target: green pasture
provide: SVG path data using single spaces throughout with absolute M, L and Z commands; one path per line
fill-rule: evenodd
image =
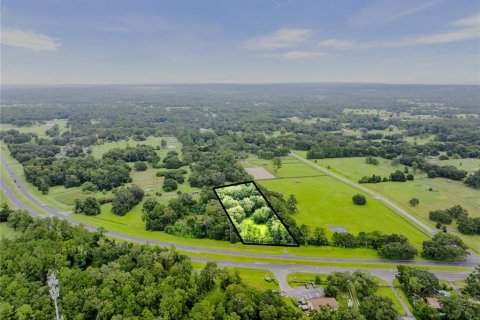
M 4 223 L 0 223 L 0 239 L 4 238 L 11 239 L 15 238 L 18 234 L 14 229 L 9 226 L 8 225 L 7 223 L 3 222 Z
M 466 159 L 454 159 L 444 160 L 434 159 L 430 159 L 429 162 L 441 166 L 445 166 L 449 165 L 454 166 L 459 169 L 467 171 L 469 173 L 480 170 L 480 159 L 468 158 Z
M 464 207 L 469 211 L 469 215 L 473 217 L 480 217 L 480 191 L 467 186 L 461 181 L 454 181 L 443 178 L 438 178 L 430 179 L 423 173 L 417 171 L 414 181 L 400 182 L 389 182 L 374 184 L 365 184 L 362 185 L 387 197 L 421 220 L 433 226 L 435 225 L 428 218 L 428 213 L 433 210 L 440 209 L 445 209 L 454 205 L 458 204 Z M 362 176 L 375 174 L 383 176 L 398 169 L 403 170 L 403 166 L 392 166 L 389 160 L 378 158 L 379 162 L 377 166 L 366 164 L 363 157 L 348 158 L 318 159 L 316 163 L 355 182 L 357 182 Z M 438 160 L 437 164 L 456 165 L 463 168 L 468 171 L 474 170 L 480 166 L 480 160 L 476 159 L 460 159 L 456 160 L 446 160 L 442 161 Z M 478 252 L 480 249 L 480 236 L 469 235 L 465 235 L 458 233 L 453 222 L 448 228 L 450 232 L 457 234 L 474 250 Z M 414 208 L 407 203 L 413 197 L 420 199 L 420 204 Z M 462 166 L 458 165 L 462 162 Z M 432 191 L 428 190 L 432 187 Z M 295 152 L 301 154 L 301 152 Z
M 242 280 L 243 283 L 261 290 L 279 290 L 278 281 L 274 275 L 271 271 L 263 269 L 255 268 L 229 267 L 225 267 L 225 269 L 232 273 L 237 272 Z M 206 262 L 191 261 L 193 268 L 199 272 L 206 266 Z M 270 279 L 270 281 L 266 280 L 267 275 Z
M 325 175 L 318 170 L 307 165 L 300 165 L 303 163 L 301 161 L 289 156 L 286 157 L 281 157 L 281 163 L 282 167 L 275 172 L 273 166 L 273 160 L 258 159 L 254 157 L 250 157 L 246 159 L 246 163 L 251 167 L 263 167 L 275 176 L 279 178 L 305 177 L 316 176 L 320 176 Z
M 289 286 L 292 288 L 299 286 L 301 286 L 307 284 L 315 283 L 315 279 L 318 275 L 319 278 L 320 276 L 321 284 L 316 284 L 321 286 L 326 284 L 327 280 L 328 274 L 307 273 L 303 272 L 295 272 L 287 275 L 286 279 Z
M 263 269 L 248 268 L 234 267 L 227 267 L 226 269 L 233 273 L 238 272 L 243 283 L 261 290 L 279 290 L 278 282 L 274 275 L 271 271 Z M 270 281 L 266 281 L 266 277 L 270 277 Z
M 435 136 L 436 135 L 428 134 L 424 134 L 426 135 L 414 136 L 407 136 L 403 138 L 403 140 L 412 144 L 417 145 L 423 145 L 434 140 Z
M 355 206 L 351 199 L 354 194 L 359 193 L 356 189 L 328 176 L 317 177 L 301 178 L 299 183 L 295 178 L 286 179 L 266 180 L 258 182 L 269 189 L 287 195 L 292 194 L 296 195 L 298 212 L 294 217 L 299 225 L 306 224 L 312 228 L 323 227 L 331 234 L 329 227 L 340 226 L 347 228 L 349 232 L 354 233 L 378 230 L 387 233 L 403 234 L 409 238 L 415 246 L 420 247 L 422 242 L 428 238 L 425 234 L 403 217 L 398 215 L 389 208 L 367 195 L 367 204 L 363 206 Z
M 175 151 L 182 155 L 181 149 L 182 145 L 175 137 L 158 137 L 148 136 L 145 141 L 136 141 L 132 139 L 128 140 L 124 140 L 112 142 L 106 142 L 97 144 L 92 147 L 92 156 L 99 158 L 105 153 L 110 150 L 117 148 L 125 148 L 128 146 L 135 146 L 138 144 L 145 145 L 149 145 L 155 147 L 160 147 L 162 138 L 167 141 L 167 147 L 163 149 L 157 150 L 157 154 L 163 159 L 169 151 Z
M 67 130 L 66 127 L 67 119 L 57 119 L 55 120 L 46 121 L 46 124 L 40 123 L 36 123 L 30 126 L 17 126 L 9 124 L 0 124 L 0 130 L 9 130 L 13 129 L 18 131 L 22 133 L 34 133 L 38 135 L 38 137 L 46 137 L 45 131 L 50 128 L 57 124 L 58 124 L 60 131 L 60 135 Z

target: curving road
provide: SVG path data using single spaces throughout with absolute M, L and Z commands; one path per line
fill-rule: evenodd
M 448 265 L 473 267 L 480 263 L 480 259 L 476 256 L 470 257 L 463 261 L 455 262 L 417 261 L 401 261 L 366 259 L 308 257 L 285 254 L 280 255 L 255 253 L 190 246 L 141 238 L 112 231 L 107 231 L 107 235 L 129 241 L 164 246 L 174 246 L 179 250 L 195 252 L 219 253 L 234 256 L 243 256 L 286 260 L 285 263 L 264 263 L 258 262 L 246 263 L 197 257 L 191 257 L 193 261 L 206 262 L 215 261 L 218 265 L 223 266 L 266 269 L 272 271 L 279 282 L 280 289 L 290 295 L 295 296 L 294 289 L 289 287 L 285 277 L 290 273 L 295 272 L 324 273 L 330 273 L 336 271 L 354 271 L 359 268 L 351 267 L 329 267 L 293 264 L 288 260 L 341 262 L 362 263 L 416 264 L 429 265 Z M 65 220 L 74 225 L 82 225 L 86 228 L 93 231 L 97 229 L 95 226 L 79 222 L 69 217 L 68 212 L 62 212 L 53 207 L 47 206 L 29 192 L 19 177 L 12 169 L 4 158 L 0 157 L 1 169 L 5 169 L 18 191 L 33 204 L 47 212 L 47 215 L 42 214 L 23 203 L 9 185 L 2 175 L 0 179 L 0 186 L 4 194 L 16 208 L 25 210 L 33 216 L 38 217 L 54 216 Z M 406 307 L 405 303 L 398 294 L 392 284 L 396 273 L 395 269 L 368 268 L 368 272 L 387 281 L 392 288 L 404 307 L 406 315 L 410 317 L 410 313 Z M 448 281 L 452 281 L 466 278 L 470 272 L 431 271 L 439 277 Z M 332 173 L 323 170 L 314 164 L 306 162 L 332 176 Z M 337 178 L 349 184 L 353 184 L 338 175 Z M 292 155 L 303 161 L 305 160 L 296 155 Z

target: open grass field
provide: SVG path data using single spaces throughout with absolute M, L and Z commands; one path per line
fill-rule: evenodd
M 4 238 L 11 239 L 15 238 L 18 233 L 9 226 L 4 222 L 5 223 L 0 223 L 0 239 Z
M 441 166 L 452 165 L 458 168 L 458 169 L 467 171 L 469 173 L 480 170 L 480 159 L 469 158 L 467 159 L 454 159 L 444 160 L 432 159 L 428 161 L 430 162 Z
M 317 176 L 321 176 L 325 174 L 307 165 L 301 166 L 297 165 L 301 162 L 296 159 L 288 156 L 286 157 L 282 157 L 281 160 L 282 167 L 275 172 L 273 166 L 273 160 L 259 159 L 255 157 L 250 157 L 243 163 L 246 165 L 264 168 L 278 178 L 306 177 Z
M 366 231 L 380 230 L 385 233 L 392 233 L 405 234 L 418 248 L 427 237 L 422 231 L 381 203 L 371 197 L 367 197 L 367 206 L 355 206 L 351 199 L 354 194 L 359 193 L 356 189 L 326 175 L 320 175 L 311 177 L 262 180 L 260 184 L 274 191 L 282 193 L 286 196 L 293 193 L 297 199 L 298 213 L 294 216 L 298 224 L 306 224 L 313 228 L 318 226 L 326 228 L 328 233 L 332 233 L 328 227 L 341 226 L 347 228 L 350 232 L 355 233 Z M 286 160 L 289 165 L 279 169 L 277 175 L 292 176 L 296 171 L 305 172 L 307 167 L 313 171 L 319 171 L 293 158 Z
M 428 218 L 429 211 L 440 209 L 445 209 L 454 205 L 459 204 L 467 209 L 472 217 L 480 217 L 480 191 L 466 186 L 462 181 L 450 181 L 444 178 L 437 178 L 431 179 L 427 178 L 425 174 L 417 172 L 414 181 L 408 181 L 403 183 L 397 182 L 389 182 L 374 184 L 363 184 L 368 188 L 388 197 L 409 212 L 430 225 L 435 226 Z M 385 176 L 398 169 L 403 169 L 403 166 L 392 166 L 389 160 L 378 158 L 379 162 L 377 166 L 366 164 L 363 157 L 349 158 L 319 159 L 316 163 L 353 181 L 357 182 L 362 176 L 375 174 Z M 473 236 L 463 235 L 457 232 L 454 223 L 447 228 L 453 233 L 457 234 L 462 237 L 467 244 L 473 249 L 478 252 L 480 251 L 480 236 Z M 472 159 L 463 159 L 459 160 L 453 160 L 437 161 L 441 163 L 454 165 L 462 162 L 462 167 L 471 172 L 477 168 L 480 164 L 480 160 Z M 413 197 L 420 199 L 420 204 L 415 207 L 411 207 L 407 202 Z M 433 187 L 433 191 L 428 190 Z M 295 152 L 301 154 L 301 152 Z
M 236 267 L 227 267 L 227 271 L 228 270 L 232 272 L 238 272 L 243 282 L 258 289 L 263 290 L 279 290 L 278 282 L 272 272 L 267 270 L 261 269 L 246 268 Z M 266 277 L 269 277 L 271 281 L 266 281 Z
M 416 136 L 415 137 L 411 136 L 404 137 L 403 140 L 415 145 L 423 145 L 434 140 L 435 136 L 436 135 L 427 134 L 426 135 Z
M 226 267 L 226 269 L 233 273 L 237 271 L 243 283 L 244 283 L 254 287 L 260 290 L 279 290 L 278 282 L 274 275 L 271 271 L 263 269 L 253 268 L 231 267 Z M 192 264 L 195 270 L 199 272 L 205 267 L 206 263 L 202 262 L 192 261 Z M 269 277 L 271 281 L 266 281 L 266 277 Z
M 163 149 L 157 150 L 157 154 L 163 159 L 168 152 L 173 150 L 178 152 L 181 156 L 182 152 L 181 151 L 182 144 L 174 137 L 156 137 L 150 136 L 144 141 L 136 141 L 132 139 L 127 141 L 126 140 L 111 142 L 107 142 L 96 145 L 92 147 L 92 156 L 99 158 L 106 152 L 112 149 L 117 148 L 125 148 L 128 146 L 135 146 L 138 144 L 145 145 L 149 145 L 155 147 L 160 146 L 162 138 L 167 141 L 167 147 Z
M 41 123 L 37 123 L 33 125 L 29 126 L 16 126 L 9 124 L 1 124 L 0 130 L 9 130 L 14 129 L 22 133 L 34 133 L 38 135 L 38 137 L 46 137 L 45 131 L 50 128 L 56 124 L 58 124 L 60 130 L 60 134 L 66 131 L 66 127 L 67 119 L 55 119 L 57 120 L 46 121 L 46 124 Z
M 306 284 L 309 284 L 313 282 L 315 283 L 315 279 L 317 276 L 320 277 L 321 282 L 320 286 L 325 285 L 327 280 L 328 274 L 307 273 L 301 272 L 295 272 L 287 275 L 286 279 L 289 286 L 292 288 Z

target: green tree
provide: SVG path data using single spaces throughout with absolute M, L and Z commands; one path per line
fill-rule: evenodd
M 390 259 L 408 260 L 413 259 L 416 254 L 418 254 L 418 250 L 409 242 L 406 243 L 402 242 L 393 242 L 382 245 L 378 250 L 379 255 L 385 258 Z
M 466 282 L 466 286 L 464 289 L 465 292 L 478 300 L 480 300 L 480 265 L 474 269 L 474 270 L 467 278 L 465 281 Z
M 463 259 L 469 254 L 468 250 L 468 246 L 457 236 L 442 232 L 437 234 L 430 240 L 423 242 L 423 248 L 422 255 L 424 258 L 438 260 L 458 260 Z
M 141 161 L 137 161 L 136 163 L 135 161 L 134 167 L 136 171 L 146 171 L 148 167 L 147 166 L 145 162 Z
M 398 315 L 393 302 L 390 298 L 382 296 L 377 296 L 373 295 L 365 298 L 360 305 L 359 312 L 364 315 L 366 319 L 371 320 L 393 320 L 397 319 Z
M 164 149 L 167 147 L 167 141 L 165 139 L 161 139 L 161 148 Z
M 409 200 L 409 204 L 414 207 L 418 205 L 419 205 L 420 202 L 418 198 L 412 198 Z
M 273 162 L 274 172 L 277 173 L 277 170 L 281 168 L 282 166 L 281 158 L 277 157 L 276 156 L 273 160 Z
M 100 205 L 96 199 L 97 198 L 91 197 L 87 197 L 83 202 L 83 211 L 85 215 L 94 216 L 92 215 L 97 215 L 101 213 L 101 209 Z
M 7 203 L 5 202 L 3 203 L 2 203 L 0 211 L 0 222 L 5 222 L 7 221 L 9 216 L 12 211 L 9 207 Z
M 173 191 L 177 189 L 177 183 L 174 179 L 166 178 L 164 181 L 162 188 L 164 191 L 168 192 Z
M 362 194 L 357 194 L 352 197 L 353 204 L 354 203 L 356 205 L 365 205 L 367 202 L 366 197 Z

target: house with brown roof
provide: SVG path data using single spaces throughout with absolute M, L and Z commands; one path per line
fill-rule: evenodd
M 329 306 L 336 310 L 338 309 L 339 305 L 336 299 L 332 297 L 316 297 L 318 298 L 313 298 L 308 300 L 308 304 L 311 310 L 313 310 L 320 311 L 321 306 Z
M 441 306 L 438 299 L 433 297 L 427 297 L 426 300 L 429 306 L 437 310 L 441 309 Z

